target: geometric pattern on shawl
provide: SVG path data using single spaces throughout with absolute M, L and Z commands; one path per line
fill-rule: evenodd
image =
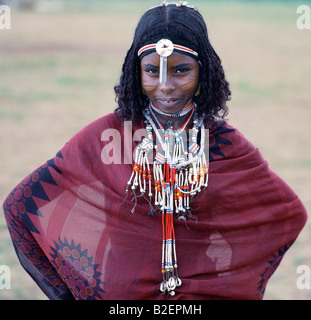
M 216 123 L 216 131 L 212 133 L 213 132 L 211 132 L 209 144 L 209 160 L 211 163 L 214 159 L 214 157 L 217 156 L 225 158 L 225 154 L 221 151 L 220 147 L 221 143 L 223 145 L 232 145 L 232 143 L 227 139 L 223 137 L 221 137 L 221 134 L 225 134 L 234 131 L 234 129 L 231 129 L 226 126 L 224 126 L 224 121 L 220 121 Z M 216 155 L 213 157 L 212 154 Z
M 267 283 L 270 278 L 276 270 L 280 263 L 283 257 L 287 251 L 291 246 L 293 243 L 284 246 L 283 249 L 279 249 L 279 250 L 277 255 L 273 254 L 272 258 L 269 262 L 268 260 L 268 265 L 262 274 L 260 275 L 261 279 L 258 283 L 257 294 L 258 298 L 261 299 L 263 298 Z
M 50 198 L 44 187 L 45 184 L 57 186 L 57 185 L 52 176 L 50 170 L 54 170 L 61 174 L 61 171 L 56 166 L 53 158 L 40 167 L 27 177 L 18 185 L 12 191 L 4 204 L 4 210 L 11 210 L 12 214 L 18 219 L 22 220 L 27 226 L 31 232 L 40 233 L 31 220 L 29 214 L 40 216 L 42 216 L 39 209 L 41 202 L 49 202 Z M 59 151 L 55 157 L 62 158 L 62 155 Z
M 88 249 L 82 250 L 81 248 L 81 244 L 75 245 L 73 239 L 70 244 L 65 237 L 63 242 L 60 238 L 58 243 L 54 241 L 54 247 L 50 247 L 53 252 L 50 256 L 54 259 L 50 261 L 57 268 L 60 275 L 66 284 L 68 288 L 72 290 L 72 292 L 76 299 L 89 300 L 97 299 L 102 299 L 101 293 L 106 293 L 102 288 L 103 282 L 100 278 L 101 273 L 97 271 L 99 264 L 93 264 L 94 257 L 88 257 Z

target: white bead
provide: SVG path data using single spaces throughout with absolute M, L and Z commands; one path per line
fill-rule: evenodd
M 175 279 L 171 277 L 168 282 L 168 287 L 170 290 L 174 290 L 176 287 Z
M 177 278 L 176 281 L 176 286 L 181 286 L 182 282 L 180 278 Z
M 167 287 L 166 282 L 162 281 L 164 282 L 161 282 L 160 287 L 160 291 L 163 292 L 167 290 Z

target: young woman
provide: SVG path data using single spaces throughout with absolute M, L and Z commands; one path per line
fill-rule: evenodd
M 209 41 L 205 24 L 199 12 L 186 3 L 164 3 L 159 6 L 149 9 L 139 21 L 132 44 L 125 59 L 120 82 L 115 88 L 118 106 L 115 112 L 96 120 L 78 133 L 50 160 L 27 177 L 13 190 L 4 203 L 4 212 L 15 249 L 22 265 L 50 299 L 262 299 L 267 282 L 307 221 L 305 208 L 294 192 L 270 169 L 258 150 L 235 129 L 222 119 L 228 112 L 226 104 L 230 97 L 230 92 L 220 60 Z

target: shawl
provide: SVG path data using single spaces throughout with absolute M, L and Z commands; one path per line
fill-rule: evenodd
M 271 170 L 257 148 L 252 144 L 236 129 L 224 121 L 217 120 L 209 133 L 209 186 L 193 199 L 191 206 L 198 219 L 183 221 L 174 218 L 179 276 L 184 284 L 176 290 L 176 295 L 169 297 L 159 292 L 159 285 L 162 280 L 161 267 L 162 228 L 160 214 L 148 215 L 151 205 L 142 197 L 138 197 L 134 214 L 132 197 L 125 198 L 125 189 L 133 167 L 133 152 L 145 132 L 143 120 L 133 124 L 121 120 L 112 113 L 97 119 L 73 136 L 56 155 L 29 175 L 8 195 L 3 205 L 5 216 L 14 247 L 21 264 L 49 299 L 131 300 L 166 299 L 262 299 L 268 281 L 278 266 L 286 252 L 298 236 L 306 221 L 306 210 L 297 196 L 287 184 Z

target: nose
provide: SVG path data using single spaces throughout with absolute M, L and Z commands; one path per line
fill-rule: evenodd
M 162 83 L 159 83 L 159 89 L 164 93 L 169 93 L 175 90 L 176 90 L 176 86 L 174 82 L 174 81 L 171 76 L 167 75 L 167 77 L 166 82 Z

